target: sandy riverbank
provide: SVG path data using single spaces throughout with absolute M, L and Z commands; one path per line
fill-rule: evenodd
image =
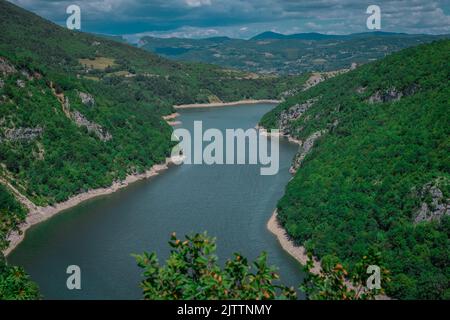
M 284 138 L 288 139 L 289 142 L 297 144 L 301 146 L 303 143 L 302 141 L 294 138 L 289 135 L 284 134 L 280 132 L 276 133 L 270 132 L 266 129 L 265 128 L 258 125 L 255 128 L 260 131 L 260 133 L 261 135 L 270 136 L 285 137 Z
M 165 116 L 161 117 L 164 118 L 162 119 L 167 121 L 175 119 L 181 115 L 178 113 L 172 113 L 172 114 Z
M 181 109 L 200 108 L 221 107 L 229 106 L 246 105 L 261 104 L 265 103 L 270 104 L 277 104 L 282 102 L 279 100 L 240 100 L 242 101 L 229 102 L 225 103 L 221 102 L 213 103 L 199 104 L 195 104 L 175 105 L 174 108 L 177 109 Z
M 274 234 L 277 238 L 283 249 L 299 262 L 301 265 L 306 265 L 308 258 L 306 250 L 303 246 L 298 246 L 291 240 L 289 238 L 286 232 L 283 227 L 279 223 L 277 217 L 277 210 L 275 210 L 272 215 L 267 224 L 268 230 Z M 321 270 L 320 262 L 314 259 L 314 268 L 310 271 L 315 274 L 320 274 Z
M 181 125 L 183 123 L 180 121 L 175 120 L 181 115 L 178 113 L 172 113 L 172 114 L 165 116 L 162 117 L 166 122 L 168 125 L 173 126 Z
M 8 248 L 4 252 L 5 256 L 11 253 L 24 238 L 28 229 L 32 226 L 42 222 L 63 211 L 71 208 L 85 201 L 96 197 L 110 194 L 128 186 L 129 185 L 137 181 L 150 178 L 157 175 L 161 172 L 168 169 L 169 165 L 173 163 L 171 159 L 167 158 L 164 164 L 159 164 L 155 165 L 149 170 L 143 173 L 128 175 L 125 180 L 117 182 L 107 188 L 101 188 L 92 190 L 75 196 L 64 202 L 57 204 L 53 206 L 41 207 L 32 206 L 30 209 L 29 200 L 24 197 L 29 203 L 24 203 L 30 210 L 24 223 L 20 226 L 21 234 L 14 232 L 10 235 L 8 239 L 10 243 Z
M 173 127 L 176 126 L 180 125 L 183 123 L 180 121 L 167 121 L 167 124 Z

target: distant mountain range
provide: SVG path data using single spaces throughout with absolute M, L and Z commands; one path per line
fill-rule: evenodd
M 338 39 L 348 39 L 360 37 L 375 36 L 390 36 L 407 35 L 404 33 L 382 32 L 380 31 L 368 32 L 351 34 L 347 35 L 343 35 L 323 34 L 314 32 L 306 33 L 291 34 L 287 35 L 274 32 L 268 31 L 257 35 L 250 39 L 253 40 L 272 40 L 276 39 L 281 40 L 287 40 L 291 39 L 302 40 L 315 40 Z
M 287 35 L 273 32 L 264 32 L 248 40 L 219 37 L 200 39 L 168 38 L 143 37 L 139 42 L 139 46 L 147 50 L 169 58 L 184 61 L 205 62 L 252 72 L 284 74 L 298 74 L 314 71 L 329 71 L 348 68 L 354 63 L 362 64 L 382 58 L 391 53 L 409 47 L 449 37 L 449 35 L 415 35 L 400 33 L 381 32 L 377 31 L 344 35 L 332 35 L 317 33 L 303 33 Z

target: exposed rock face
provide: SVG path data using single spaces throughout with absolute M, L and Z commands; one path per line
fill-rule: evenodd
M 298 94 L 299 92 L 306 91 L 315 86 L 328 79 L 332 78 L 336 76 L 350 71 L 352 69 L 342 69 L 340 70 L 317 73 L 313 73 L 301 88 L 296 89 L 292 89 L 282 93 L 281 95 L 284 99 L 285 98 Z
M 24 81 L 19 79 L 19 80 L 16 81 L 17 86 L 20 88 L 25 88 L 26 85 Z
M 321 73 L 313 73 L 310 77 L 301 88 L 297 89 L 292 89 L 282 93 L 282 97 L 285 98 L 298 94 L 299 92 L 306 91 L 322 82 L 326 79 L 325 75 Z
M 10 74 L 16 73 L 17 71 L 13 65 L 6 59 L 2 57 L 0 57 L 0 74 L 3 74 L 1 75 L 6 76 Z
M 427 183 L 417 195 L 422 199 L 430 197 L 432 201 L 426 202 L 427 201 L 422 202 L 420 209 L 416 213 L 414 220 L 415 224 L 425 221 L 440 221 L 444 215 L 450 215 L 450 199 L 446 199 L 443 194 L 440 188 L 433 183 Z
M 367 87 L 363 87 L 359 86 L 361 87 L 356 88 L 356 92 L 359 94 L 360 94 L 364 93 L 367 89 Z
M 310 76 L 310 77 L 305 83 L 303 87 L 302 91 L 305 91 L 313 87 L 326 80 L 326 78 L 323 74 L 319 73 L 315 73 Z
M 290 170 L 291 174 L 295 174 L 302 164 L 307 155 L 310 153 L 316 141 L 323 135 L 327 132 L 326 130 L 322 130 L 314 133 L 311 135 L 301 144 L 299 152 L 296 156 L 293 162 L 293 164 Z
M 4 83 L 5 84 L 3 80 L 0 80 L 0 89 L 4 87 Z
M 74 122 L 79 126 L 82 126 L 87 128 L 88 132 L 91 132 L 95 134 L 100 140 L 104 141 L 108 141 L 112 139 L 112 135 L 106 130 L 98 124 L 94 122 L 89 121 L 86 117 L 79 112 L 77 111 L 71 113 L 71 117 Z
M 92 95 L 83 92 L 79 92 L 79 94 L 78 94 L 83 104 L 87 106 L 91 107 L 95 106 L 95 100 Z
M 58 99 L 61 103 L 61 98 L 62 100 L 62 108 L 65 114 L 68 118 L 71 118 L 70 107 L 70 102 L 68 98 L 63 95 L 61 96 L 57 96 Z
M 279 126 L 280 130 L 282 133 L 287 135 L 291 133 L 290 130 L 290 122 L 299 119 L 309 108 L 313 106 L 313 104 L 319 99 L 311 99 L 301 104 L 297 104 L 282 112 L 280 116 Z
M 291 174 L 295 174 L 298 169 L 301 165 L 305 158 L 314 146 L 315 141 L 329 130 L 323 130 L 316 132 L 311 135 L 304 141 L 300 141 L 295 138 L 295 132 L 292 131 L 291 123 L 296 120 L 300 119 L 321 97 L 315 97 L 317 98 L 310 99 L 303 103 L 295 105 L 284 111 L 280 114 L 279 127 L 281 135 L 289 136 L 290 140 L 300 144 L 299 152 L 297 154 L 290 169 Z M 334 123 L 330 125 L 332 128 L 338 125 L 337 120 Z M 303 130 L 300 127 L 296 132 Z
M 377 103 L 384 103 L 389 102 L 396 101 L 400 100 L 403 95 L 402 93 L 398 91 L 394 88 L 393 88 L 383 92 L 377 91 L 371 96 L 370 96 L 368 101 L 372 104 Z
M 387 90 L 383 91 L 376 91 L 373 95 L 369 97 L 368 102 L 372 104 L 377 103 L 385 103 L 390 102 L 399 101 L 402 97 L 411 95 L 417 92 L 417 87 L 413 85 L 401 91 L 396 89 L 397 88 L 391 88 Z
M 23 128 L 9 129 L 5 129 L 4 136 L 4 140 L 9 141 L 15 142 L 20 141 L 24 141 L 29 142 L 34 140 L 39 137 L 42 133 L 43 129 L 39 127 L 35 128 Z M 2 140 L 0 137 L 0 142 L 2 142 Z
M 33 77 L 27 70 L 23 69 L 22 71 L 21 69 L 21 74 L 27 78 L 27 80 L 33 80 Z
M 302 90 L 296 89 L 292 89 L 281 93 L 281 97 L 284 99 L 295 95 L 300 91 Z
M 62 93 L 57 95 L 55 91 L 54 93 L 55 95 L 61 103 L 63 111 L 67 117 L 73 121 L 80 127 L 86 127 L 89 133 L 93 133 L 102 141 L 108 141 L 112 139 L 112 135 L 105 129 L 100 125 L 87 119 L 84 115 L 77 111 L 72 112 L 71 109 L 69 98 L 65 96 Z
M 332 78 L 338 75 L 346 73 L 350 71 L 352 69 L 343 69 L 339 70 L 333 71 L 318 73 L 313 73 L 309 79 L 308 79 L 303 87 L 302 91 L 305 91 L 315 86 L 324 81 Z

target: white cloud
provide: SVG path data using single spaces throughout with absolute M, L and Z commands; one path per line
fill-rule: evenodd
M 199 7 L 207 5 L 211 5 L 211 0 L 185 0 L 186 4 L 191 7 Z

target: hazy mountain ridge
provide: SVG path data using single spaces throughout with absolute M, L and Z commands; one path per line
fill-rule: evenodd
M 367 32 L 344 35 L 325 34 L 314 32 L 305 33 L 289 34 L 287 35 L 279 33 L 268 31 L 269 32 L 264 32 L 253 37 L 249 40 L 270 40 L 268 39 L 278 40 L 282 39 L 286 40 L 290 39 L 303 40 L 315 40 L 338 39 L 350 39 L 360 37 L 387 36 L 395 36 L 402 35 L 406 36 L 408 34 L 404 33 L 385 32 L 379 31 Z M 416 36 L 415 34 L 410 36 Z
M 409 47 L 439 39 L 448 38 L 448 35 L 439 36 L 425 35 L 412 35 L 399 33 L 371 32 L 346 35 L 331 35 L 315 33 L 308 33 L 289 35 L 284 35 L 272 32 L 265 32 L 249 40 L 222 38 L 191 39 L 143 37 L 139 44 L 142 48 L 170 58 L 182 61 L 192 61 L 212 63 L 226 67 L 230 67 L 253 72 L 287 74 L 298 74 L 308 72 L 321 72 L 349 68 L 353 63 L 362 64 L 384 57 L 393 52 Z

